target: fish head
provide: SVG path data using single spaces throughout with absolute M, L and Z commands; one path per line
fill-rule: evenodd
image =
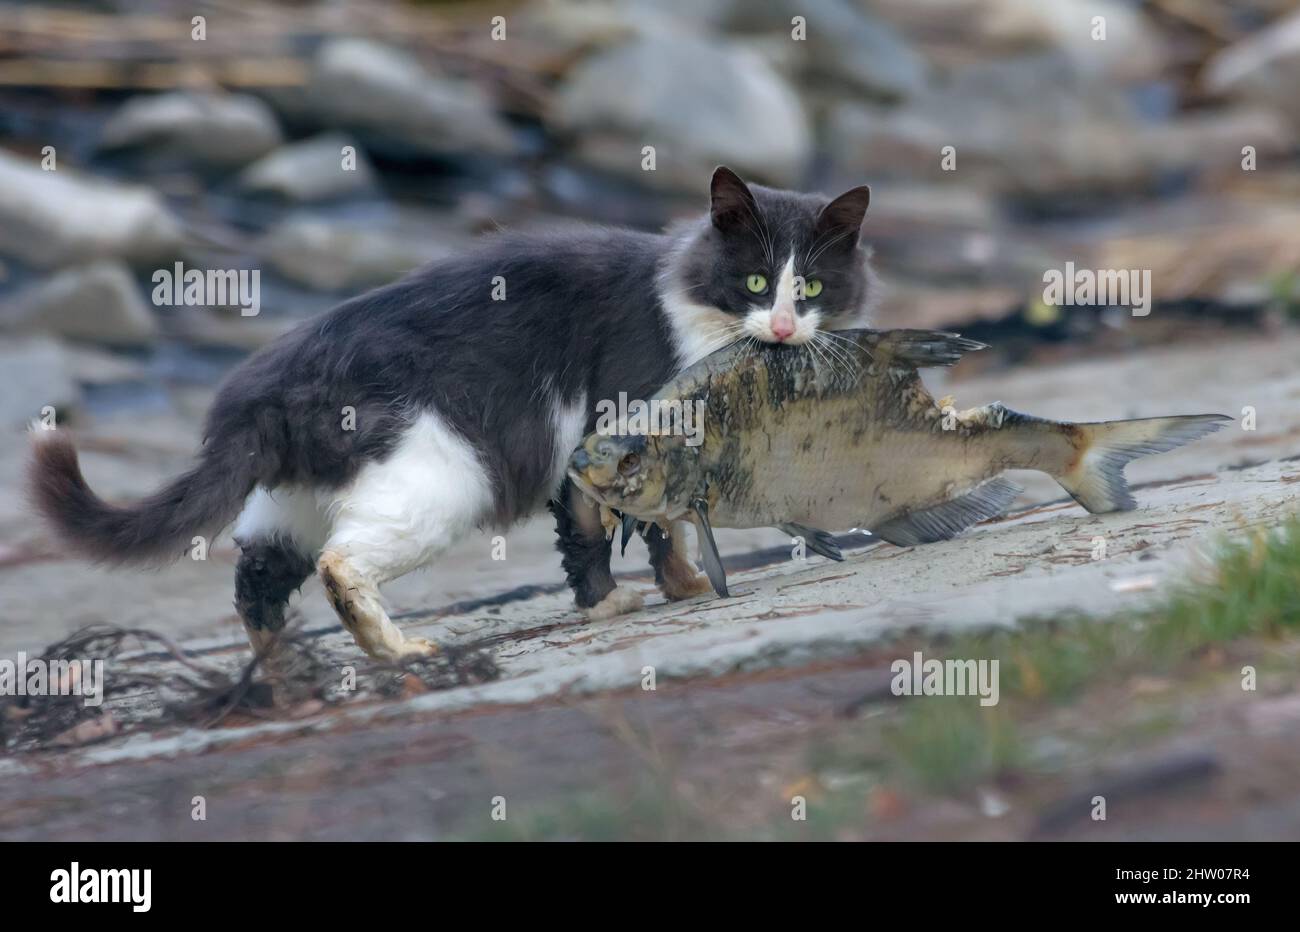
M 686 509 L 687 502 L 669 502 L 669 489 L 682 485 L 671 474 L 677 459 L 672 452 L 682 446 L 681 438 L 652 434 L 629 434 L 609 435 L 596 432 L 588 436 L 569 458 L 568 475 L 580 489 L 604 506 L 641 518 L 672 517 Z

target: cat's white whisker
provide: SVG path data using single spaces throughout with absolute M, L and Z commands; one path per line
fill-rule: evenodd
M 830 331 L 821 331 L 820 335 L 826 342 L 827 348 L 837 352 L 851 369 L 860 367 L 860 362 L 857 356 L 857 343 Z
M 814 342 L 837 364 L 847 373 L 851 375 L 856 367 L 856 362 L 843 348 L 836 345 L 835 341 L 828 339 L 826 332 L 819 332 Z

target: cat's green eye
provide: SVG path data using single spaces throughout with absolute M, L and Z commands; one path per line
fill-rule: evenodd
M 807 279 L 804 285 L 804 296 L 807 298 L 815 298 L 819 296 L 823 289 L 823 285 L 820 279 Z
M 750 274 L 746 280 L 746 288 L 752 293 L 757 294 L 761 294 L 767 290 L 768 284 L 766 277 L 760 274 Z

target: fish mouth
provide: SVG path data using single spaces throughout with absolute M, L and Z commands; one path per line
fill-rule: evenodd
M 603 492 L 591 484 L 582 474 L 571 468 L 567 470 L 567 477 L 585 494 L 603 504 Z
M 583 474 L 571 468 L 567 472 L 567 476 L 582 493 L 598 505 L 612 509 L 622 514 L 633 516 L 641 520 L 653 521 L 661 517 L 675 519 L 686 512 L 687 508 L 672 509 L 668 507 L 666 498 L 662 498 L 656 505 L 645 507 L 639 507 L 633 503 L 619 500 L 610 501 L 607 496 L 610 489 L 601 489 L 593 485 Z

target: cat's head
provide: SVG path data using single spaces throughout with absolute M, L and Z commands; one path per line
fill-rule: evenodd
M 718 347 L 747 336 L 766 342 L 807 343 L 817 332 L 863 326 L 873 281 L 868 263 L 869 253 L 858 235 L 869 203 L 869 189 L 863 185 L 832 199 L 819 195 L 776 190 L 746 183 L 731 170 L 720 166 L 712 175 L 710 216 L 685 232 L 665 274 L 664 299 L 680 342 L 694 342 L 696 351 L 683 354 L 698 358 L 700 349 Z

